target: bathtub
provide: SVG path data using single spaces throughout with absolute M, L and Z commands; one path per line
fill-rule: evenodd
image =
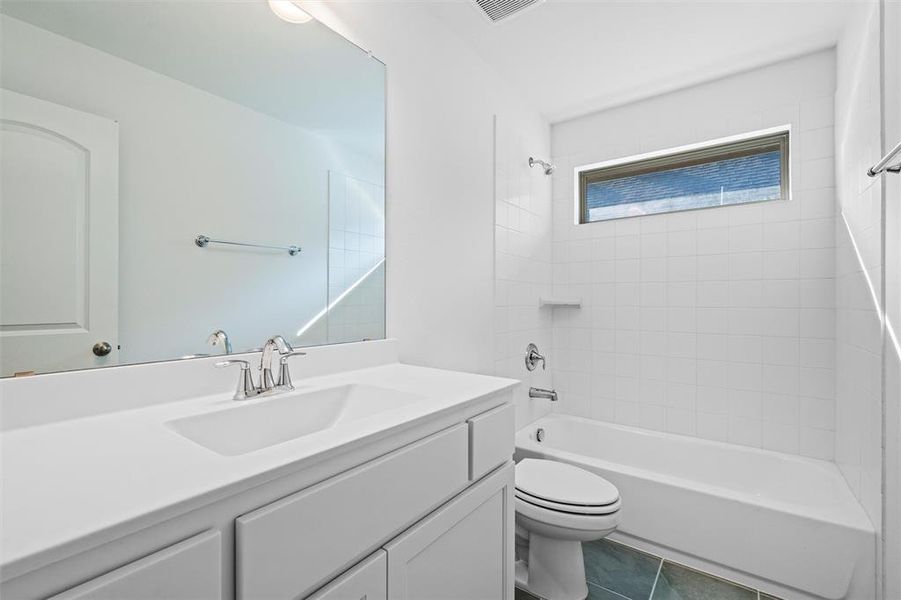
M 679 561 L 790 598 L 821 597 L 831 599 L 845 598 L 856 569 L 871 569 L 875 535 L 873 527 L 835 465 L 829 462 L 561 415 L 551 415 L 534 422 L 516 434 L 516 460 L 529 457 L 559 460 L 596 472 L 617 486 L 622 498 L 622 524 L 614 537 Z M 545 436 L 538 442 L 535 434 L 538 428 L 544 428 Z

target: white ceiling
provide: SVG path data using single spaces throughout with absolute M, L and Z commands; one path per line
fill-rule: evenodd
M 598 110 L 716 78 L 800 54 L 834 45 L 857 0 L 824 0 L 816 1 L 766 0 L 754 2 L 731 0 L 700 1 L 690 0 L 660 2 L 591 0 L 551 0 L 493 25 L 471 0 L 432 0 L 428 9 L 464 41 L 553 123 Z
M 370 153 L 382 154 L 384 146 L 385 66 L 319 22 L 291 25 L 277 18 L 264 0 L 238 1 L 221 0 L 192 2 L 147 0 L 2 0 L 2 12 L 292 124 L 355 145 Z

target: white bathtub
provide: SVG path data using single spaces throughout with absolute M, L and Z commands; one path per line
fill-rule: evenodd
M 790 597 L 817 596 L 832 599 L 845 598 L 856 567 L 871 568 L 869 553 L 875 545 L 874 529 L 834 464 L 796 456 L 553 414 L 537 421 L 517 433 L 517 460 L 526 457 L 543 457 L 577 465 L 600 474 L 618 487 L 622 500 L 622 523 L 617 535 L 703 568 Z M 542 442 L 536 441 L 534 432 L 540 427 L 546 431 Z

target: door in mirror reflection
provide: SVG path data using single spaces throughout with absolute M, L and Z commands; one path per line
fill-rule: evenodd
M 118 126 L 114 121 L 10 91 L 0 90 L 3 112 L 0 121 L 0 260 L 0 351 L 5 375 L 37 370 L 101 366 L 116 360 L 118 287 Z

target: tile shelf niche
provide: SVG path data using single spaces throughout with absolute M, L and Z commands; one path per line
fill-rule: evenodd
M 539 307 L 546 307 L 559 308 L 563 307 L 574 308 L 581 308 L 582 304 L 581 298 L 553 297 L 539 297 Z

